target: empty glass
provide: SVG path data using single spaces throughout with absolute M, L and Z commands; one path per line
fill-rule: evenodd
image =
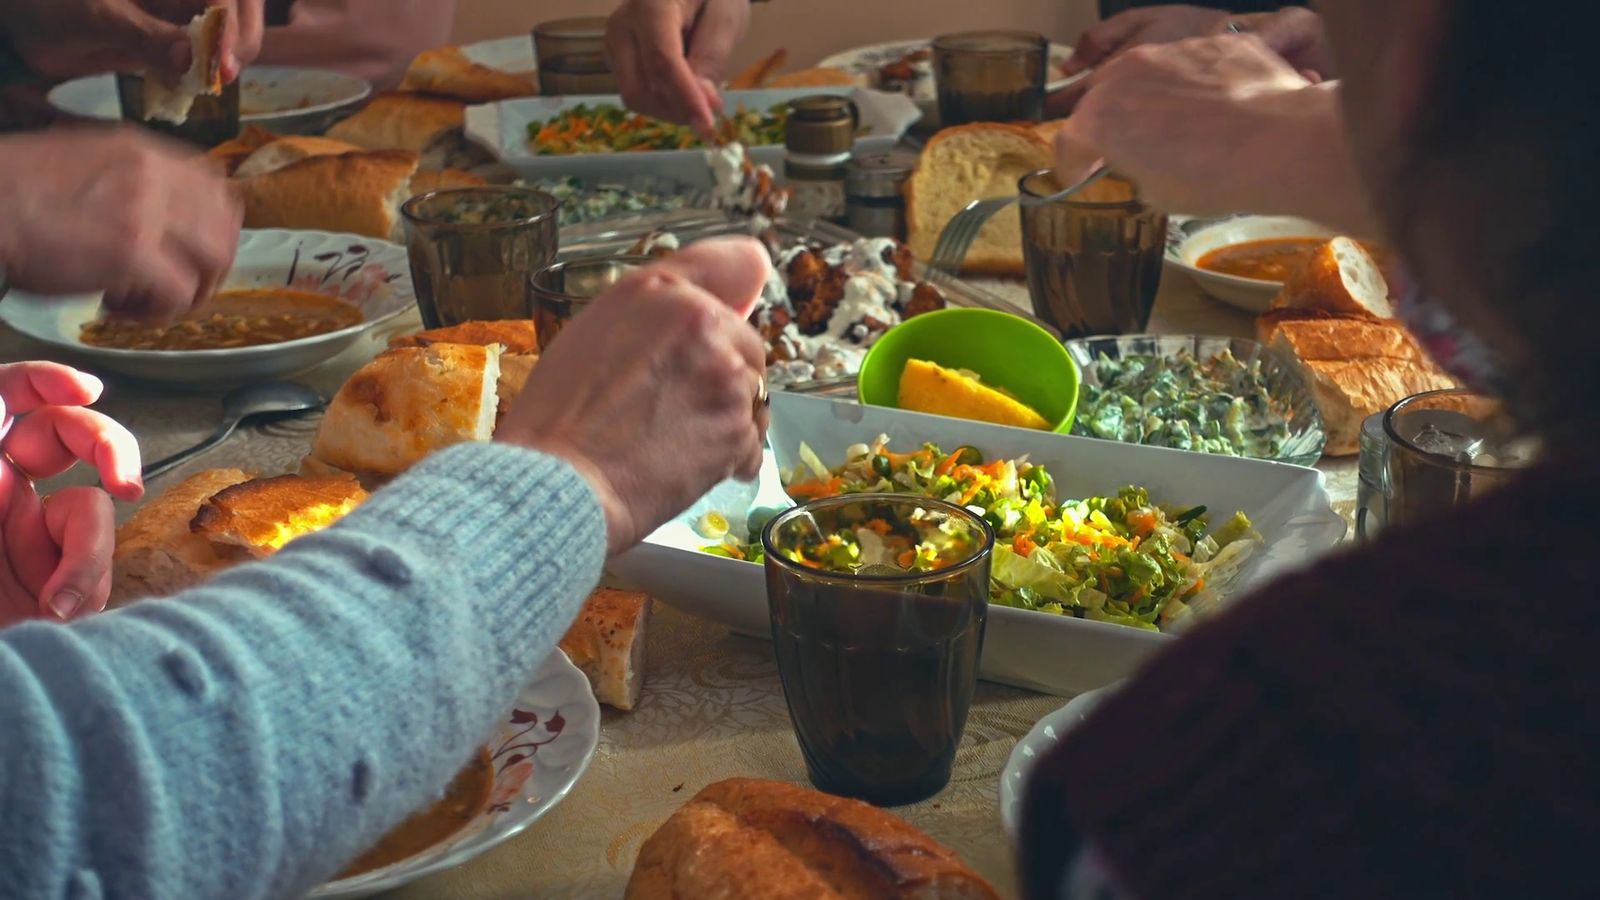
M 975 687 L 986 620 L 993 532 L 984 520 L 964 508 L 920 496 L 860 494 L 818 500 L 778 514 L 762 532 L 771 627 L 785 696 L 811 781 L 822 790 L 883 805 L 911 803 L 933 795 L 947 785 Z M 900 548 L 899 543 L 914 543 L 920 551 Z
M 550 95 L 587 95 L 616 93 L 619 89 L 616 77 L 611 73 L 605 56 L 604 39 L 607 20 L 603 17 L 578 17 L 550 21 L 538 25 L 533 32 L 541 94 Z
M 1534 463 L 1538 450 L 1537 442 L 1520 436 L 1498 400 L 1463 389 L 1424 392 L 1397 402 L 1384 416 L 1384 432 L 1387 439 L 1384 525 L 1395 526 L 1430 519 L 1513 480 L 1518 470 Z
M 941 127 L 948 127 L 974 122 L 1038 121 L 1042 119 L 1049 43 L 1041 34 L 1019 31 L 972 31 L 939 36 L 932 43 L 936 87 Z
M 558 199 L 544 192 L 524 187 L 487 186 L 429 192 L 410 199 L 403 206 L 410 264 L 421 317 L 427 329 L 449 326 L 472 320 L 524 319 L 531 316 L 525 284 L 528 275 L 554 261 L 558 248 Z
M 588 305 L 590 301 L 633 269 L 651 263 L 653 259 L 647 256 L 618 256 L 581 258 L 551 265 L 533 273 L 528 280 L 528 294 L 541 350 L 545 348 L 568 322 Z
M 1023 251 L 1031 301 L 1036 316 L 1055 327 L 1066 338 L 1137 333 L 1146 330 L 1161 278 L 1168 215 L 1141 202 L 1134 183 L 1111 174 L 1066 199 L 1043 205 L 1021 204 Z M 1023 197 L 1047 197 L 1063 188 L 1051 170 L 1039 170 L 1020 179 L 1019 190 Z

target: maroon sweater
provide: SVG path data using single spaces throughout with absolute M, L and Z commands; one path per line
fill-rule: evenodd
M 1081 840 L 1094 844 L 1125 887 L 1142 900 L 1177 898 L 1505 898 L 1600 897 L 1600 868 L 1589 854 L 1600 852 L 1600 468 L 1587 456 L 1546 463 L 1512 487 L 1427 527 L 1390 530 L 1380 541 L 1274 583 L 1161 654 L 1039 765 L 1024 812 L 1023 883 L 1029 898 L 1052 900 Z

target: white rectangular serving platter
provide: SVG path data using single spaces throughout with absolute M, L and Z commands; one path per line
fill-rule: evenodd
M 617 95 L 528 97 L 466 108 L 465 134 L 486 149 L 523 178 L 567 177 L 612 178 L 646 173 L 678 180 L 692 186 L 709 185 L 710 175 L 702 149 L 554 155 L 536 155 L 528 148 L 527 129 L 530 123 L 544 121 L 580 104 L 623 106 Z M 863 131 L 856 141 L 856 149 L 864 152 L 890 149 L 921 115 L 914 103 L 904 95 L 849 87 L 792 88 L 723 92 L 725 110 L 731 113 L 740 107 L 759 112 L 804 96 L 829 94 L 849 96 L 857 106 Z M 769 165 L 781 176 L 785 149 L 781 144 L 748 148 L 752 161 Z
M 1058 497 L 1103 496 L 1129 484 L 1146 487 L 1154 501 L 1183 506 L 1205 504 L 1216 518 L 1244 510 L 1265 541 L 1240 576 L 1231 598 L 1278 574 L 1301 567 L 1333 548 L 1345 536 L 1346 521 L 1332 509 L 1322 473 L 1312 468 L 1136 445 L 985 424 L 798 394 L 775 393 L 772 399 L 771 446 L 762 478 L 768 482 L 795 468 L 800 442 L 805 442 L 830 466 L 842 460 L 847 447 L 887 434 L 892 448 L 914 449 L 931 440 L 946 449 L 971 444 L 990 458 L 1027 456 L 1053 474 Z M 758 485 L 730 481 L 718 486 L 677 519 L 661 527 L 640 546 L 613 561 L 611 571 L 618 578 L 686 612 L 717 621 L 754 637 L 770 636 L 763 567 L 705 553 L 707 542 L 692 527 L 706 510 L 720 511 L 740 535 Z M 1109 684 L 1127 675 L 1175 635 L 1014 608 L 991 606 L 980 673 L 987 680 L 1052 693 L 1073 694 Z

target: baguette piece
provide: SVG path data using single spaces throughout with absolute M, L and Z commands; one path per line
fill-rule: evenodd
M 189 524 L 200 504 L 219 491 L 249 481 L 250 475 L 240 469 L 223 468 L 198 472 L 143 505 L 117 530 L 113 560 L 112 600 L 115 605 L 146 597 L 167 595 L 199 583 L 212 573 L 231 564 L 205 536 L 191 532 Z
M 254 125 L 244 127 L 236 137 L 217 145 L 206 152 L 207 156 L 220 162 L 229 176 L 235 175 L 240 165 L 258 150 L 280 139 L 279 135 Z
M 625 894 L 626 900 L 675 900 L 679 898 L 860 898 L 864 900 L 993 900 L 999 896 L 988 882 L 964 864 L 959 856 L 898 817 L 868 804 L 780 782 L 751 779 L 732 779 L 712 784 L 698 793 L 643 844 Z
M 245 208 L 245 227 L 307 229 L 349 233 L 399 242 L 403 241 L 403 223 L 399 208 L 411 196 L 410 185 L 418 164 L 417 154 L 406 151 L 363 151 L 336 155 L 309 157 L 271 172 L 239 181 Z
M 447 46 L 423 51 L 412 61 L 399 87 L 400 91 L 419 92 L 446 97 L 467 103 L 491 103 L 502 100 L 538 95 L 539 90 L 534 82 L 522 76 L 509 73 L 474 62 L 457 46 Z
M 424 155 L 436 142 L 445 140 L 462 129 L 465 119 L 465 104 L 460 101 L 412 93 L 387 93 L 378 95 L 361 111 L 341 121 L 328 130 L 327 137 L 374 150 L 405 150 Z
M 316 435 L 312 455 L 323 464 L 362 476 L 396 476 L 429 453 L 457 443 L 491 438 L 498 408 L 496 389 L 501 351 L 499 345 L 480 347 L 456 343 L 386 350 L 352 375 L 333 398 Z
M 634 710 L 642 693 L 645 671 L 644 661 L 646 632 L 652 608 L 652 598 L 645 593 L 599 588 L 586 600 L 578 617 L 560 642 L 560 647 L 590 681 L 598 701 L 624 711 Z
M 369 496 L 352 475 L 315 476 L 284 475 L 248 481 L 224 488 L 202 502 L 189 523 L 190 530 L 215 544 L 241 547 L 253 558 L 265 558 L 295 538 L 324 529 L 343 517 Z
M 251 153 L 241 161 L 233 173 L 234 177 L 247 178 L 272 172 L 304 159 L 316 156 L 339 155 L 350 152 L 356 152 L 362 149 L 352 144 L 323 137 L 304 135 L 290 135 L 268 142 Z
M 1378 264 L 1358 242 L 1346 237 L 1335 237 L 1317 248 L 1303 265 L 1288 277 L 1270 309 L 1319 310 L 1335 314 L 1363 318 L 1392 319 L 1395 314 L 1388 300 L 1388 285 Z
M 942 130 L 926 144 L 906 188 L 908 244 L 916 258 L 927 262 L 944 227 L 965 205 L 974 200 L 1016 195 L 1021 176 L 1053 165 L 1053 144 L 1032 127 L 995 123 L 977 123 Z M 989 221 L 974 241 L 961 268 L 962 274 L 1019 277 L 1026 275 L 1023 259 L 1020 215 L 1016 209 L 1006 209 Z
M 452 326 L 395 337 L 389 343 L 390 348 L 428 346 L 440 343 L 456 343 L 483 346 L 498 344 L 503 348 L 497 385 L 499 404 L 497 424 L 523 389 L 538 359 L 539 351 L 536 328 L 532 320 L 471 321 Z
M 143 74 L 143 116 L 148 121 L 161 121 L 180 124 L 187 120 L 195 99 L 202 94 L 217 95 L 224 87 L 220 74 L 222 38 L 228 21 L 228 8 L 218 5 L 209 7 L 190 21 L 185 30 L 191 46 L 191 62 L 189 68 L 175 79 L 162 73 L 147 71 Z

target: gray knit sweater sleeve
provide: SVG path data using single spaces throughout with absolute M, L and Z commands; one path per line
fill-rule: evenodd
M 239 567 L 169 600 L 148 601 L 71 625 L 27 623 L 0 632 L 0 898 L 235 898 L 297 896 L 328 877 L 441 788 L 489 734 L 523 682 L 554 646 L 599 576 L 606 545 L 604 517 L 586 481 L 557 459 L 504 445 L 476 444 L 449 449 L 425 461 L 330 530 L 300 539 L 269 560 Z

